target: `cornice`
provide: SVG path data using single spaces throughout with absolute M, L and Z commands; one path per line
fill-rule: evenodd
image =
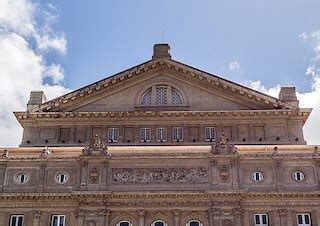
M 192 118 L 197 118 L 201 117 L 203 119 L 207 118 L 214 119 L 224 119 L 228 120 L 237 119 L 249 119 L 247 120 L 266 118 L 266 119 L 283 118 L 299 118 L 306 120 L 310 114 L 311 109 L 301 108 L 303 109 L 292 110 L 288 109 L 270 110 L 245 110 L 223 111 L 143 111 L 121 112 L 33 112 L 15 112 L 15 115 L 19 122 L 34 121 L 53 121 L 57 120 L 61 121 L 65 120 L 68 121 L 94 119 L 97 121 L 101 120 L 102 121 L 110 120 L 129 119 L 135 118 L 139 119 L 154 118 L 174 119 L 181 118 L 183 119 L 187 117 Z
M 89 96 L 101 93 L 106 88 L 116 85 L 121 82 L 141 75 L 151 70 L 158 68 L 165 68 L 177 71 L 183 75 L 203 81 L 209 85 L 218 88 L 243 96 L 256 102 L 265 104 L 273 108 L 282 108 L 295 109 L 297 108 L 278 99 L 262 93 L 232 82 L 214 75 L 173 60 L 165 59 L 157 59 L 155 60 L 151 60 L 104 79 L 57 98 L 42 104 L 39 111 L 50 111 L 67 105 L 72 102 L 82 100 Z
M 168 192 L 164 193 L 132 192 L 114 192 L 92 191 L 77 191 L 70 193 L 0 193 L 0 200 L 4 201 L 7 200 L 63 200 L 67 199 L 75 201 L 80 201 L 89 198 L 94 198 L 101 199 L 106 201 L 115 199 L 117 200 L 126 199 L 124 200 L 147 199 L 151 200 L 160 199 L 204 199 L 215 200 L 218 198 L 237 199 L 241 200 L 260 199 L 286 199 L 290 198 L 299 199 L 309 199 L 313 201 L 320 199 L 320 191 L 312 192 L 285 192 L 281 191 L 277 192 L 249 192 L 238 190 L 240 191 L 218 190 L 212 190 L 204 192 Z

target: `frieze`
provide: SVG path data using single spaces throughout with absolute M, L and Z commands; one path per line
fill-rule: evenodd
M 194 183 L 201 184 L 208 183 L 208 177 L 206 168 L 154 168 L 150 169 L 146 168 L 113 168 L 112 171 L 112 182 L 117 184 L 120 183 L 131 183 L 160 184 L 185 184 L 183 183 L 196 184 Z

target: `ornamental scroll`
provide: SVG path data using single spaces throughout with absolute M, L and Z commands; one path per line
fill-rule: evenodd
M 115 183 L 134 183 L 157 184 L 181 184 L 185 183 L 194 184 L 201 184 L 208 183 L 208 177 L 206 168 L 154 168 L 150 169 L 146 168 L 114 168 L 112 171 L 112 181 Z

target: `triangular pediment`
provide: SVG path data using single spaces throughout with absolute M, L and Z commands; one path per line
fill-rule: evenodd
M 154 84 L 159 85 L 163 84 L 178 90 L 182 93 L 185 102 L 177 109 L 186 108 L 183 110 L 196 110 L 211 111 L 234 110 L 253 110 L 276 109 L 293 109 L 297 108 L 278 99 L 227 80 L 176 61 L 169 59 L 161 59 L 163 58 L 149 61 L 104 79 L 42 104 L 39 111 L 131 111 L 139 109 L 139 99 L 148 87 L 154 87 Z

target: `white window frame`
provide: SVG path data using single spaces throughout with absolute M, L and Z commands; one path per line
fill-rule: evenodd
M 20 185 L 25 184 L 26 184 L 29 180 L 30 175 L 28 173 L 24 172 L 19 172 L 15 174 L 15 180 L 17 184 L 22 184 Z M 25 179 L 25 180 L 21 182 L 19 179 L 21 176 L 22 175 L 24 175 Z
M 172 130 L 172 140 L 175 142 L 182 142 L 183 140 L 183 127 L 173 127 Z M 178 131 L 181 130 L 181 137 L 182 138 L 178 137 L 179 132 L 178 134 Z
M 9 226 L 19 226 L 18 221 L 19 218 L 23 219 L 22 220 L 21 226 L 24 224 L 24 215 L 18 214 L 14 214 L 10 216 L 10 219 Z M 13 218 L 17 218 L 17 219 L 14 225 L 13 222 L 12 224 L 13 219 Z
M 69 179 L 69 175 L 67 173 L 63 172 L 58 172 L 60 173 L 57 173 L 55 177 L 55 181 L 59 184 L 65 184 Z M 62 179 L 58 177 L 62 175 L 64 175 L 65 179 L 62 183 L 61 180 L 59 179 Z
M 63 226 L 65 226 L 66 216 L 61 214 L 54 214 L 52 215 L 51 216 L 51 226 L 55 226 L 54 224 L 54 217 L 57 217 L 58 219 L 57 224 L 56 226 L 60 226 L 61 220 L 62 216 L 63 217 L 63 221 L 61 222 L 63 222 Z
M 296 218 L 297 216 L 297 226 L 310 226 L 312 225 L 312 221 L 310 213 L 297 213 Z M 299 215 L 302 216 L 302 221 L 303 221 L 300 225 L 299 222 Z M 305 217 L 308 216 L 309 220 L 309 221 L 308 225 L 305 221 Z
M 140 128 L 140 142 L 150 142 L 151 140 L 151 128 L 143 127 L 144 128 Z M 149 133 L 149 136 L 146 134 Z M 143 134 L 144 132 L 144 136 L 143 138 Z
M 132 223 L 131 222 L 126 220 L 123 220 L 119 222 L 115 225 L 118 226 L 120 226 L 121 223 L 125 222 L 129 224 L 129 226 L 132 226 Z
M 198 220 L 193 220 L 195 219 L 188 221 L 186 225 L 186 226 L 190 226 L 190 223 L 192 222 L 196 222 L 200 225 L 198 226 L 203 226 L 203 224 Z
M 211 142 L 216 140 L 216 134 L 215 127 L 211 126 L 207 127 L 205 127 L 205 138 L 207 142 Z M 209 137 L 207 136 L 207 132 L 208 130 Z
M 119 132 L 118 128 L 114 127 L 110 127 L 112 128 L 108 128 L 108 133 L 107 135 L 108 143 L 117 143 L 118 141 Z
M 301 170 L 297 170 L 293 172 L 292 176 L 295 181 L 300 182 L 304 181 L 305 180 L 305 176 L 304 172 L 300 171 Z M 300 176 L 297 175 L 299 174 Z M 299 177 L 300 179 L 297 178 Z
M 257 226 L 268 226 L 269 222 L 268 221 L 268 214 L 264 213 L 257 213 L 259 214 L 254 214 L 254 225 Z M 259 218 L 260 223 L 257 223 L 256 220 L 256 216 L 260 217 Z M 267 217 L 266 218 L 266 223 L 263 223 L 263 216 Z
M 157 142 L 166 142 L 167 140 L 167 128 L 160 127 L 162 128 L 157 128 L 156 131 L 156 138 Z M 160 138 L 159 135 L 159 131 L 161 131 L 160 134 Z
M 256 171 L 252 173 L 251 176 L 252 180 L 256 182 L 260 182 L 263 181 L 264 177 L 263 173 L 259 171 Z M 258 179 L 257 180 L 256 175 L 260 175 L 259 176 L 260 179 Z
M 161 220 L 156 220 L 152 222 L 151 226 L 155 226 L 156 223 L 159 222 L 163 223 L 163 226 L 167 226 L 167 223 L 165 221 Z

